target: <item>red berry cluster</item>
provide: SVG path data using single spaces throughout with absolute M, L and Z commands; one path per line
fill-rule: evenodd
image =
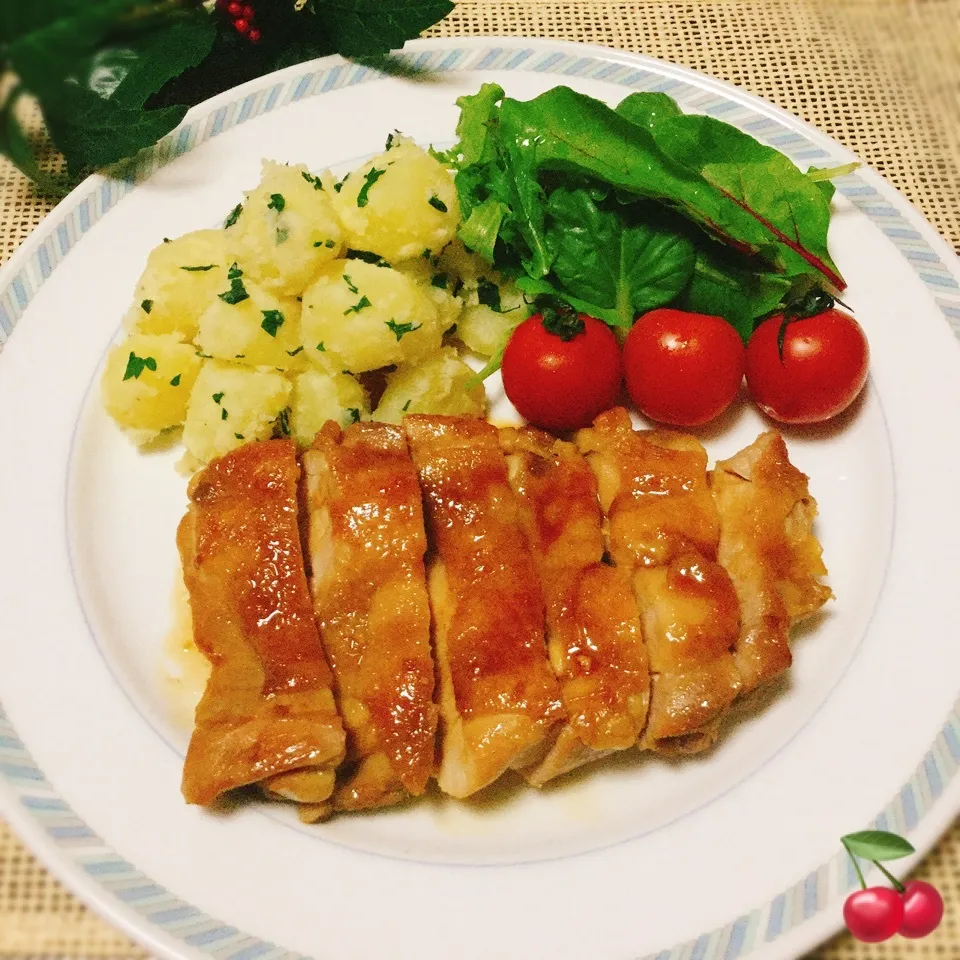
M 233 27 L 240 35 L 245 37 L 252 43 L 258 43 L 261 38 L 261 32 L 255 21 L 256 12 L 254 6 L 249 3 L 242 3 L 237 0 L 218 0 L 217 8 L 231 19 Z

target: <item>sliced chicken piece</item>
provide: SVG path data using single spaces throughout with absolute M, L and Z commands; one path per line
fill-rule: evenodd
M 595 476 L 575 446 L 534 429 L 501 429 L 501 444 L 507 456 L 508 475 L 518 502 L 521 525 L 538 570 L 546 608 L 547 643 L 551 666 L 560 682 L 567 722 L 556 730 L 550 752 L 535 766 L 521 772 L 535 786 L 609 752 L 633 747 L 644 727 L 649 701 L 650 678 L 636 602 L 625 572 L 603 562 L 604 538 Z
M 670 431 L 634 431 L 628 412 L 618 407 L 599 416 L 592 427 L 579 432 L 577 442 L 597 476 L 601 504 L 607 516 L 608 547 L 615 564 L 629 575 L 640 610 L 652 677 L 650 710 L 641 745 L 660 751 L 693 752 L 709 746 L 715 740 L 720 720 L 742 686 L 731 652 L 739 633 L 739 607 L 732 580 L 717 562 L 719 520 L 707 479 L 705 450 L 695 437 Z
M 433 703 L 434 669 L 430 639 L 430 612 L 423 565 L 426 545 L 420 490 L 403 432 L 397 427 L 375 423 L 356 424 L 344 430 L 328 421 L 303 457 L 308 499 L 308 537 L 314 605 L 323 646 L 334 674 L 338 703 L 348 735 L 347 764 L 340 770 L 333 808 L 353 810 L 388 805 L 423 793 L 434 766 L 437 710 Z
M 438 781 L 444 793 L 465 798 L 498 778 L 507 768 L 525 768 L 538 760 L 549 746 L 551 729 L 563 719 L 559 688 L 548 663 L 544 635 L 544 605 L 536 569 L 522 533 L 496 428 L 483 420 L 451 417 L 411 416 L 404 421 L 411 452 L 419 474 L 431 551 L 428 555 L 428 587 L 434 621 L 434 641 L 439 673 L 442 752 Z
M 313 616 L 298 527 L 298 467 L 294 443 L 284 440 L 247 444 L 208 465 L 189 485 L 190 504 L 177 535 L 197 647 L 212 664 L 210 678 L 196 712 L 195 727 L 185 762 L 182 789 L 187 802 L 208 805 L 228 789 L 257 783 L 266 793 L 310 804 L 324 804 L 334 789 L 335 769 L 344 757 L 345 735 L 335 705 L 330 674 Z
M 828 573 L 822 559 L 822 547 L 811 531 L 818 507 L 808 488 L 808 478 L 790 463 L 786 446 L 780 434 L 769 431 L 730 459 L 718 462 L 711 476 L 711 485 L 721 524 L 718 558 L 734 582 L 741 608 L 741 629 L 733 655 L 747 691 L 787 670 L 791 663 L 789 635 L 791 624 L 819 609 L 833 594 L 819 579 Z

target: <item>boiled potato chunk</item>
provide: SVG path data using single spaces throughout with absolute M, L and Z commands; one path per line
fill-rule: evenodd
M 300 327 L 301 305 L 296 299 L 278 297 L 250 281 L 244 281 L 244 288 L 249 296 L 240 302 L 228 303 L 217 297 L 200 316 L 196 343 L 202 353 L 224 360 L 242 360 L 246 366 L 269 366 L 284 369 L 300 367 L 299 357 L 301 344 Z
M 438 252 L 455 237 L 460 218 L 457 195 L 452 176 L 437 160 L 409 139 L 395 136 L 389 149 L 346 177 L 333 201 L 346 233 L 349 248 L 375 252 L 392 264 L 421 256 L 426 250 Z
M 403 362 L 415 361 L 434 353 L 440 345 L 444 328 L 440 312 L 427 291 L 396 270 L 356 260 L 347 260 L 325 265 L 312 286 L 303 294 L 302 333 L 305 352 L 319 368 L 329 371 L 359 373 Z
M 218 360 L 206 360 L 202 367 L 191 392 L 183 434 L 184 445 L 199 466 L 249 441 L 269 438 L 282 411 L 288 406 L 292 389 L 290 382 L 279 372 L 259 370 Z
M 328 420 L 334 420 L 344 426 L 369 417 L 369 402 L 363 387 L 354 377 L 344 374 L 330 375 L 317 370 L 309 370 L 297 375 L 293 382 L 290 425 L 292 434 L 302 446 L 309 446 L 318 432 Z
M 132 331 L 145 334 L 177 334 L 180 340 L 190 340 L 195 336 L 200 313 L 229 285 L 226 279 L 228 253 L 224 230 L 200 230 L 158 245 L 149 255 L 145 269 L 136 287 L 134 302 L 127 315 L 126 326 Z
M 142 444 L 154 439 L 161 431 L 180 425 L 184 420 L 191 391 L 201 367 L 201 361 L 192 345 L 180 343 L 176 334 L 154 335 L 134 334 L 110 350 L 101 382 L 103 402 L 109 415 L 129 433 L 134 442 Z
M 306 287 L 323 264 L 339 256 L 342 251 L 342 231 L 328 193 L 322 186 L 320 178 L 313 177 L 304 165 L 290 166 L 265 160 L 261 182 L 247 197 L 236 223 L 225 231 L 236 259 L 253 281 L 278 295 L 296 296 Z
M 476 373 L 460 359 L 453 348 L 445 347 L 428 359 L 413 365 L 404 365 L 388 375 L 386 388 L 372 419 L 397 424 L 405 414 L 420 413 L 483 417 L 486 412 L 486 395 L 482 383 L 467 385 Z

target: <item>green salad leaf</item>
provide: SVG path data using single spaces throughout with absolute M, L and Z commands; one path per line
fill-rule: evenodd
M 496 84 L 484 84 L 476 94 L 459 99 L 458 144 L 439 157 L 454 170 L 463 221 L 459 238 L 531 297 L 555 297 L 614 326 L 629 327 L 638 314 L 666 305 L 724 317 L 746 341 L 759 320 L 789 304 L 798 291 L 845 285 L 827 249 L 833 177 L 850 169 L 802 172 L 784 155 L 723 122 L 708 117 L 685 115 L 665 93 L 631 94 L 616 108 L 560 85 L 527 102 L 511 99 Z

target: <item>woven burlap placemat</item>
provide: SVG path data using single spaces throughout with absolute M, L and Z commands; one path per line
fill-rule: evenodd
M 551 37 L 608 45 L 660 57 L 736 83 L 806 119 L 856 152 L 910 198 L 956 249 L 960 250 L 960 0 L 716 0 L 699 2 L 584 0 L 564 4 L 550 0 L 462 0 L 454 12 L 431 32 L 435 35 L 518 35 Z M 0 957 L 57 956 L 76 958 L 146 956 L 64 891 L 0 822 Z M 937 885 L 948 903 L 948 914 L 940 930 L 925 940 L 865 946 L 844 935 L 813 954 L 821 960 L 867 960 L 871 958 L 960 958 L 960 826 L 955 826 L 916 873 Z M 0 258 L 5 259 L 51 209 L 10 166 L 0 165 Z

